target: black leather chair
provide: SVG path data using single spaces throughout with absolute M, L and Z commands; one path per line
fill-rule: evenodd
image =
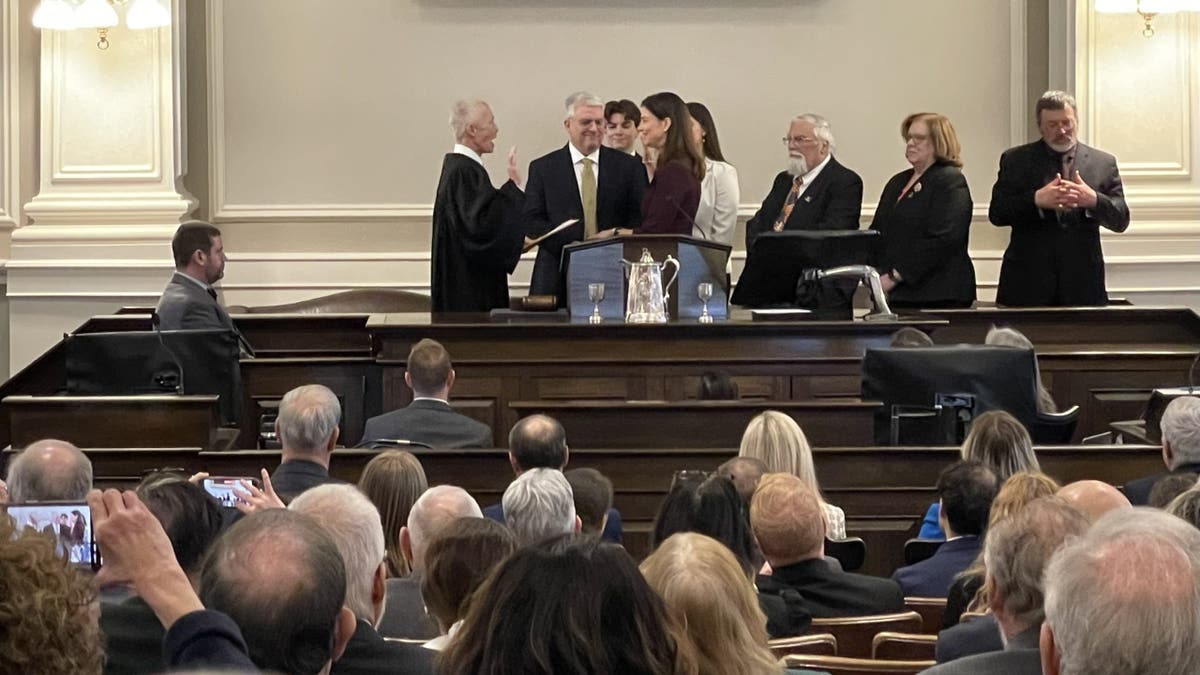
M 825 539 L 825 555 L 837 559 L 841 565 L 843 571 L 852 572 L 861 569 L 865 559 L 866 549 L 864 539 L 856 537 L 842 539 Z
M 943 540 L 924 539 L 914 538 L 906 541 L 904 548 L 904 555 L 905 565 L 911 565 L 922 561 L 932 557 L 945 541 Z

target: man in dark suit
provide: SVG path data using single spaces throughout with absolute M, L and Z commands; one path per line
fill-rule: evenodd
M 281 463 L 271 475 L 271 483 L 279 497 L 287 503 L 306 490 L 322 484 L 344 482 L 329 475 L 330 456 L 338 441 L 341 416 L 340 402 L 332 391 L 321 385 L 305 385 L 289 391 L 280 402 L 278 416 L 275 423 L 275 433 L 282 446 Z
M 1175 473 L 1200 473 L 1200 397 L 1185 396 L 1174 399 L 1165 409 L 1160 423 L 1163 459 L 1168 472 L 1141 478 L 1125 484 L 1122 490 L 1133 506 L 1147 505 L 1154 485 L 1161 479 Z
M 390 439 L 418 442 L 436 448 L 494 447 L 493 432 L 487 425 L 454 411 L 447 401 L 455 380 L 455 374 L 448 353 L 440 343 L 430 339 L 422 339 L 411 348 L 406 364 L 405 382 L 413 393 L 413 400 L 408 407 L 368 419 L 363 434 L 363 441 Z
M 601 146 L 605 124 L 603 100 L 587 92 L 578 92 L 567 98 L 564 124 L 569 140 L 566 146 L 534 160 L 530 163 L 524 211 L 527 237 L 537 238 L 571 218 L 578 222 L 540 243 L 531 282 L 530 294 L 538 295 L 553 294 L 559 296 L 560 304 L 564 302 L 560 265 L 563 246 L 594 236 L 598 232 L 620 228 L 635 229 L 641 225 L 641 201 L 648 184 L 645 168 L 637 158 L 620 151 Z
M 903 593 L 894 581 L 835 570 L 824 560 L 823 553 L 826 529 L 820 502 L 815 492 L 798 478 L 790 474 L 769 474 L 761 480 L 752 498 L 750 510 L 751 527 L 762 552 L 772 569 L 771 574 L 758 576 L 757 583 L 760 594 L 779 595 L 790 589 L 798 592 L 813 617 L 842 617 L 880 614 L 902 611 L 904 607 Z
M 1077 141 L 1076 100 L 1067 92 L 1047 91 L 1038 101 L 1035 108 L 1041 140 L 1007 150 L 1002 156 L 989 208 L 989 219 L 994 225 L 1013 227 L 1001 269 L 996 303 L 1008 306 L 1071 306 L 1104 305 L 1108 302 L 1099 231 L 1101 226 L 1118 233 L 1126 230 L 1131 219 L 1115 157 Z
M 840 164 L 833 156 L 836 145 L 829 122 L 822 116 L 810 113 L 801 115 L 791 121 L 787 135 L 784 139 L 788 152 L 788 168 L 777 175 L 770 191 L 758 211 L 746 224 L 746 251 L 751 251 L 755 239 L 763 232 L 805 230 L 810 231 L 859 229 L 864 184 L 858 174 Z
M 1043 498 L 1034 501 L 1015 514 L 1000 521 L 987 535 L 986 562 L 991 591 L 989 602 L 996 626 L 1003 639 L 1003 650 L 986 652 L 964 645 L 969 655 L 924 672 L 939 675 L 1038 675 L 1042 672 L 1039 639 L 1043 618 L 1044 570 L 1050 559 L 1068 538 L 1082 535 L 1090 527 L 1087 518 L 1058 498 Z M 950 631 L 943 631 L 938 638 L 940 652 L 944 639 Z M 978 618 L 965 625 L 984 621 Z
M 972 461 L 960 461 L 944 469 L 938 477 L 937 489 L 940 499 L 939 522 L 947 539 L 932 557 L 895 571 L 892 577 L 901 587 L 906 597 L 946 597 L 955 577 L 973 563 L 981 549 L 981 537 L 988 523 L 991 505 L 998 489 L 997 477 L 991 469 L 981 463 Z

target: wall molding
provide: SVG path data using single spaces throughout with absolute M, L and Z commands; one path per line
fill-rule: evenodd
M 19 63 L 20 2 L 5 2 L 0 9 L 0 231 L 11 230 L 17 227 L 20 219 L 20 202 L 19 93 L 20 74 Z

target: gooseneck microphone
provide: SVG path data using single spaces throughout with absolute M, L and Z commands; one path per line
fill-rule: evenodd
M 171 359 L 176 367 L 178 375 L 175 382 L 171 382 L 170 373 L 157 373 L 154 377 L 155 384 L 165 390 L 170 390 L 177 394 L 185 394 L 184 379 L 184 368 L 181 361 L 173 349 L 166 344 L 161 327 L 161 320 L 156 310 L 151 311 L 151 324 L 161 346 Z
M 684 215 L 685 219 L 693 226 L 693 232 L 698 232 L 701 239 L 708 239 L 703 230 L 696 223 L 693 217 L 688 214 L 679 204 L 674 195 L 667 195 L 666 199 L 680 214 Z

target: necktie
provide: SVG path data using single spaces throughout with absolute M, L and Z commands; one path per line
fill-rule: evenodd
M 206 289 L 209 296 L 215 301 L 217 300 L 217 293 L 213 287 L 210 286 Z
M 799 190 L 803 183 L 803 176 L 796 176 L 794 180 L 793 185 L 786 198 L 785 203 L 773 227 L 773 231 L 782 231 L 786 222 L 790 215 L 799 196 Z
M 1065 180 L 1074 180 L 1074 152 L 1073 150 L 1063 154 L 1061 159 L 1062 177 Z
M 596 214 L 596 180 L 593 168 L 593 160 L 584 157 L 581 182 L 581 198 L 584 215 L 584 230 L 585 238 L 595 235 L 597 231 Z

